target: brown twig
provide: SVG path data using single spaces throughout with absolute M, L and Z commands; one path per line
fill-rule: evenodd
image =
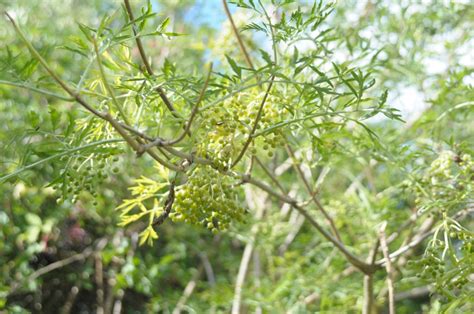
M 237 28 L 235 24 L 230 11 L 227 4 L 226 0 L 222 0 L 225 12 L 228 18 L 232 28 L 233 32 L 237 39 L 240 48 L 242 52 L 249 67 L 254 71 L 254 67 L 249 55 Z
M 293 199 L 288 196 L 280 194 L 276 192 L 269 186 L 262 182 L 256 180 L 247 176 L 244 176 L 240 178 L 244 182 L 246 182 L 258 187 L 266 192 L 272 196 L 277 198 L 280 200 L 289 204 L 305 217 L 310 224 L 325 238 L 330 242 L 345 256 L 348 261 L 356 267 L 363 272 L 367 274 L 373 273 L 378 267 L 377 265 L 371 265 L 362 261 L 348 250 L 343 243 L 342 243 L 335 238 L 328 232 L 302 207 Z
M 291 158 L 293 162 L 293 166 L 298 174 L 311 198 L 319 210 L 323 215 L 326 219 L 330 227 L 332 232 L 337 239 L 341 242 L 341 238 L 333 220 L 316 197 L 315 193 L 312 189 L 301 168 L 297 160 L 294 151 L 288 143 L 285 146 L 287 151 Z
M 257 156 L 255 156 L 255 160 L 264 171 L 267 175 L 276 185 L 282 193 L 286 194 L 285 188 L 281 185 L 280 181 L 275 178 L 275 177 L 265 165 Z
M 83 98 L 72 89 L 54 72 L 38 52 L 26 38 L 11 16 L 6 12 L 4 12 L 14 27 L 16 32 L 27 46 L 32 55 L 36 58 L 52 78 L 77 102 L 88 111 L 100 118 L 110 123 L 114 128 L 138 154 L 143 152 L 142 146 L 125 131 L 126 130 L 145 139 L 149 139 L 149 137 L 125 124 L 121 123 L 115 119 L 107 112 L 100 112 L 87 103 Z M 181 168 L 173 164 L 162 159 L 150 149 L 146 149 L 146 152 L 150 154 L 154 159 L 166 167 L 175 171 L 182 171 Z
M 148 75 L 153 76 L 154 72 L 149 62 L 144 49 L 141 39 L 138 34 L 135 23 L 135 19 L 133 13 L 129 0 L 124 0 L 125 7 L 132 27 L 139 53 Z M 165 91 L 159 86 L 155 88 L 164 103 L 169 110 L 175 117 L 179 117 L 175 109 L 169 99 L 166 95 Z
M 161 146 L 167 146 L 176 144 L 183 140 L 187 134 L 189 134 L 192 123 L 195 117 L 199 110 L 199 106 L 202 101 L 204 97 L 205 92 L 207 89 L 212 71 L 212 64 L 211 62 L 207 76 L 198 98 L 192 110 L 190 117 L 187 122 L 184 131 L 176 139 L 172 140 L 165 141 L 160 138 L 156 139 L 143 147 L 146 148 L 156 146 L 158 145 Z
M 241 160 L 252 141 L 253 139 L 253 135 L 257 129 L 263 112 L 263 108 L 270 91 L 273 84 L 274 76 L 272 76 L 268 87 L 263 98 L 257 113 L 253 126 L 243 147 L 240 153 L 234 162 L 233 161 L 232 167 L 233 167 Z
M 153 226 L 158 226 L 162 224 L 168 218 L 172 208 L 175 198 L 175 183 L 171 182 L 169 189 L 168 195 L 164 205 L 164 212 L 158 217 L 153 221 Z
M 398 257 L 411 249 L 415 248 L 419 245 L 434 232 L 431 230 L 435 223 L 435 219 L 427 219 L 424 223 L 413 237 L 411 242 L 402 246 L 394 252 L 389 255 L 392 262 Z M 386 262 L 385 258 L 381 259 L 376 262 L 377 265 L 384 266 Z

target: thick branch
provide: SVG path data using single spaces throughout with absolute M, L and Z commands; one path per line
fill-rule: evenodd
M 395 312 L 394 290 L 393 275 L 393 269 L 391 261 L 388 247 L 385 232 L 386 223 L 385 222 L 379 232 L 380 243 L 383 254 L 386 261 L 385 268 L 386 266 L 387 276 L 388 295 L 389 299 L 389 313 L 394 314 Z

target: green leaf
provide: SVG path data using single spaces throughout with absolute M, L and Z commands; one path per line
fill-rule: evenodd
M 227 55 L 225 55 L 226 58 L 228 62 L 233 70 L 237 75 L 240 79 L 241 75 L 241 69 L 234 60 Z
M 35 128 L 39 127 L 41 123 L 41 121 L 40 117 L 36 111 L 30 111 L 28 114 L 28 119 L 32 127 Z
M 53 130 L 56 130 L 60 120 L 60 114 L 54 107 L 50 106 L 49 111 L 51 122 Z
M 260 52 L 262 57 L 265 61 L 266 63 L 270 65 L 274 63 L 273 62 L 270 56 L 267 52 L 262 49 L 259 49 Z
M 159 31 L 159 32 L 163 33 L 165 29 L 166 29 L 170 22 L 170 18 L 168 17 L 166 17 L 164 21 L 157 27 L 157 31 Z

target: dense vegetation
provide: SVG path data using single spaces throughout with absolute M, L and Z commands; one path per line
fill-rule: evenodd
M 134 313 L 138 312 L 327 313 L 468 313 L 474 311 L 474 235 L 472 231 L 474 206 L 474 86 L 474 5 L 466 1 L 433 1 L 423 4 L 407 1 L 230 1 L 80 1 L 0 1 L 5 18 L 0 22 L 0 143 L 3 149 L 0 158 L 0 310 L 9 313 Z

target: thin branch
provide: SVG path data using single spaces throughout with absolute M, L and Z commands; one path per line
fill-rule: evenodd
M 135 20 L 134 16 L 133 11 L 129 2 L 129 0 L 124 0 L 125 7 L 131 24 L 132 24 L 132 27 L 138 49 L 143 63 L 145 67 L 148 74 L 150 75 L 154 75 L 153 71 L 150 65 L 141 41 L 141 39 L 138 35 L 138 31 L 135 24 Z
M 39 277 L 56 269 L 64 267 L 72 263 L 83 260 L 87 259 L 94 251 L 92 248 L 88 248 L 83 251 L 83 252 L 73 255 L 69 257 L 50 264 L 44 267 L 39 269 L 33 273 L 33 274 L 28 277 L 28 281 L 30 281 L 34 280 Z
M 79 292 L 79 288 L 77 286 L 73 286 L 67 296 L 65 304 L 63 306 L 60 311 L 61 314 L 67 314 L 71 313 L 72 308 Z
M 240 311 L 242 295 L 242 289 L 245 281 L 248 268 L 252 255 L 254 248 L 254 243 L 259 229 L 256 223 L 251 230 L 251 238 L 245 247 L 242 256 L 236 280 L 234 292 L 234 296 L 232 304 L 231 314 L 238 314 L 242 311 Z M 255 217 L 258 220 L 262 218 L 264 214 L 265 206 L 258 206 L 255 197 L 251 190 L 247 188 L 245 191 L 248 206 L 253 209 L 257 210 Z M 263 204 L 266 199 L 266 195 L 265 198 L 261 200 Z
M 102 260 L 99 252 L 94 254 L 95 260 L 95 280 L 97 288 L 96 289 L 96 295 L 97 305 L 96 314 L 104 314 L 104 287 L 103 266 Z
M 107 140 L 103 140 L 95 142 L 89 143 L 85 145 L 66 150 L 62 152 L 46 158 L 40 160 L 16 170 L 13 172 L 0 177 L 0 183 L 2 183 L 9 179 L 17 176 L 23 172 L 36 167 L 47 162 L 60 158 L 60 157 L 70 155 L 76 152 L 84 150 L 95 147 L 100 145 L 112 143 L 123 142 L 123 139 L 109 139 Z
M 192 110 L 190 117 L 187 122 L 184 131 L 177 138 L 173 140 L 165 141 L 163 139 L 159 138 L 146 145 L 145 144 L 145 148 L 159 145 L 160 146 L 167 146 L 176 144 L 183 140 L 187 134 L 190 134 L 190 129 L 193 121 L 195 117 L 199 110 L 199 106 L 202 101 L 204 97 L 205 92 L 207 89 L 212 71 L 212 64 L 211 62 L 207 76 L 198 98 Z
M 34 87 L 23 83 L 0 80 L 0 85 L 6 85 L 23 88 L 43 95 L 48 96 L 54 97 L 62 100 L 69 101 L 74 101 L 74 99 L 72 98 L 67 97 L 45 90 Z
M 389 256 L 392 261 L 409 250 L 418 246 L 427 238 L 434 232 L 431 230 L 435 223 L 434 219 L 425 220 L 425 224 L 421 226 L 417 233 L 413 238 L 411 242 L 405 245 L 404 245 L 394 252 Z M 386 262 L 385 258 L 377 261 L 376 265 L 384 266 Z
M 285 146 L 290 157 L 291 157 L 293 162 L 293 166 L 298 174 L 311 198 L 317 207 L 326 219 L 335 237 L 342 243 L 341 238 L 333 220 L 316 197 L 315 193 L 312 189 L 303 172 L 297 160 L 294 152 L 290 145 L 287 143 Z
M 234 296 L 232 305 L 232 309 L 231 314 L 240 314 L 240 309 L 242 294 L 242 289 L 245 279 L 249 263 L 252 255 L 253 249 L 253 244 L 249 243 L 245 247 L 240 264 L 238 273 L 236 278 L 236 282 L 234 292 Z
M 268 87 L 263 98 L 258 111 L 251 131 L 246 142 L 245 143 L 243 148 L 238 156 L 232 165 L 233 168 L 240 160 L 241 160 L 252 141 L 253 139 L 253 135 L 256 131 L 261 118 L 263 112 L 263 108 L 270 91 L 273 84 L 274 76 L 272 76 Z
M 280 181 L 275 177 L 265 165 L 257 156 L 255 156 L 255 160 L 264 171 L 267 175 L 277 186 L 282 193 L 286 194 L 285 188 L 281 185 Z
M 75 254 L 67 258 L 51 263 L 44 267 L 37 270 L 29 276 L 27 277 L 25 281 L 32 281 L 50 272 L 55 270 L 66 266 L 75 262 L 85 260 L 95 252 L 100 251 L 104 248 L 108 241 L 106 238 L 102 238 L 97 241 L 95 248 L 89 247 L 80 253 Z M 10 294 L 14 293 L 20 285 L 18 281 L 16 284 L 13 284 L 9 293 Z
M 357 257 L 353 254 L 339 241 L 335 238 L 328 232 L 302 207 L 293 199 L 288 196 L 280 194 L 276 192 L 269 186 L 262 182 L 256 180 L 247 176 L 241 176 L 241 181 L 246 182 L 258 187 L 266 192 L 270 195 L 279 199 L 284 202 L 288 203 L 307 219 L 312 226 L 317 229 L 320 234 L 330 242 L 334 244 L 337 249 L 345 256 L 348 261 L 356 267 L 363 272 L 367 274 L 373 273 L 378 267 L 377 265 L 371 265 L 364 262 Z
M 395 312 L 394 290 L 393 275 L 393 269 L 391 261 L 388 247 L 385 233 L 386 221 L 380 229 L 379 233 L 380 243 L 383 254 L 386 261 L 385 268 L 386 266 L 387 276 L 388 295 L 389 299 L 389 313 L 394 314 Z
M 214 272 L 214 271 L 208 257 L 204 252 L 200 252 L 199 255 L 200 258 L 203 266 L 206 273 L 207 278 L 209 283 L 211 287 L 215 287 L 216 283 L 216 278 Z
M 39 53 L 33 46 L 26 37 L 16 23 L 12 17 L 6 12 L 4 13 L 12 24 L 16 32 L 20 37 L 23 42 L 27 47 L 32 55 L 38 60 L 43 67 L 54 80 L 71 96 L 80 104 L 87 110 L 97 116 L 103 118 L 103 114 L 95 109 L 84 101 L 80 95 L 79 95 L 73 90 L 52 70 L 47 63 Z
M 133 32 L 135 36 L 135 40 L 143 63 L 148 74 L 148 75 L 153 76 L 154 74 L 153 70 L 150 65 L 143 46 L 141 39 L 138 35 L 138 32 L 135 24 L 135 20 L 132 9 L 130 5 L 129 0 L 124 0 L 125 7 L 130 21 L 132 25 Z M 179 117 L 175 109 L 170 101 L 166 95 L 165 91 L 159 86 L 155 88 L 156 90 L 166 106 L 169 110 L 175 117 Z
M 161 158 L 150 148 L 151 149 L 147 149 L 146 151 L 150 156 L 161 164 L 169 169 L 179 172 L 183 171 L 183 168 L 165 160 L 164 160 Z
M 239 46 L 242 52 L 249 67 L 254 71 L 254 67 L 249 55 L 237 28 L 235 24 L 230 11 L 227 4 L 226 0 L 222 0 L 225 12 L 228 18 L 235 36 L 236 36 Z
M 118 102 L 113 91 L 108 82 L 107 79 L 103 66 L 101 58 L 101 55 L 99 51 L 97 43 L 95 38 L 94 37 L 92 41 L 93 43 L 94 49 L 96 54 L 96 58 L 99 69 L 100 74 L 105 88 L 107 92 L 111 98 L 114 105 L 118 111 L 119 111 L 120 115 L 125 122 L 125 123 L 129 125 L 130 124 L 127 117 L 124 112 L 122 107 Z
M 114 128 L 125 140 L 136 152 L 141 151 L 141 145 L 132 137 L 125 130 L 120 123 L 116 120 L 107 112 L 104 116 L 104 120 L 108 121 Z
M 173 309 L 172 314 L 180 314 L 183 309 L 187 301 L 193 292 L 196 286 L 197 282 L 197 281 L 202 274 L 204 268 L 202 264 L 195 273 L 184 289 L 183 294 L 179 300 L 175 308 Z
M 141 132 L 134 130 L 128 125 L 121 123 L 116 120 L 107 112 L 103 113 L 96 110 L 90 105 L 78 94 L 67 85 L 49 66 L 39 53 L 27 39 L 10 15 L 6 12 L 4 12 L 14 27 L 17 33 L 25 44 L 26 44 L 31 53 L 40 63 L 43 67 L 58 84 L 81 105 L 87 110 L 98 117 L 110 123 L 116 130 L 138 154 L 143 152 L 142 146 L 125 131 L 125 129 L 136 135 L 143 135 Z M 150 148 L 145 150 L 157 161 L 169 169 L 176 171 L 182 171 L 181 168 L 169 162 L 163 160 L 155 153 Z
M 168 218 L 172 208 L 175 198 L 175 183 L 174 181 L 170 183 L 168 195 L 164 205 L 164 212 L 158 217 L 154 220 L 152 225 L 154 226 L 158 226 L 162 224 Z
M 181 141 L 186 135 L 186 134 L 190 134 L 190 128 L 195 117 L 198 112 L 199 106 L 203 99 L 209 83 L 210 78 L 212 71 L 213 64 L 211 63 L 209 67 L 209 70 L 207 75 L 202 89 L 201 90 L 199 97 L 194 106 L 192 110 L 191 115 L 186 125 L 185 129 L 182 133 L 177 139 L 170 141 L 170 145 L 176 144 L 177 143 Z
M 261 272 L 260 251 L 256 250 L 253 255 L 254 268 L 254 272 L 253 272 L 255 280 L 255 286 L 257 291 L 256 296 L 257 300 L 262 299 L 261 293 L 259 292 L 261 288 L 261 279 L 260 281 L 261 273 Z M 260 304 L 260 301 L 256 306 L 255 313 L 257 314 L 261 314 L 263 313 L 262 308 Z

